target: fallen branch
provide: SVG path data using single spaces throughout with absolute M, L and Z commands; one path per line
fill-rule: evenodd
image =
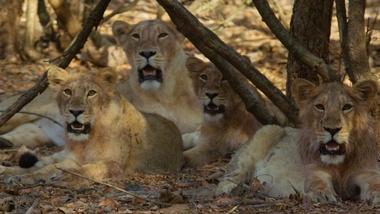
M 68 49 L 64 52 L 61 62 L 57 65 L 62 68 L 66 68 L 74 57 L 83 47 L 88 37 L 92 31 L 94 27 L 98 26 L 108 5 L 111 0 L 101 0 L 91 12 L 85 22 L 81 31 L 76 37 L 74 41 Z M 46 89 L 48 85 L 47 78 L 47 71 L 39 78 L 39 79 L 34 86 L 19 97 L 15 103 L 14 103 L 5 110 L 5 112 L 0 115 L 0 128 L 6 122 L 15 114 L 20 111 L 23 107 L 34 99 L 37 95 L 41 93 Z
M 178 1 L 168 0 L 156 0 L 167 12 L 179 31 L 183 34 L 208 58 L 218 67 L 229 82 L 234 90 L 240 95 L 246 104 L 248 110 L 254 114 L 258 120 L 263 119 L 262 113 L 256 112 L 254 111 L 260 111 L 253 106 L 259 106 L 259 99 L 253 99 L 254 95 L 249 95 L 248 90 L 243 86 L 241 84 L 248 81 L 244 78 L 237 77 L 239 73 L 234 71 L 235 67 L 237 69 L 246 77 L 272 101 L 288 118 L 290 122 L 295 124 L 297 120 L 296 109 L 283 93 L 277 88 L 262 74 L 252 65 L 248 58 L 242 56 L 233 49 L 227 45 L 218 37 L 201 23 L 182 5 Z M 267 122 L 263 123 L 270 123 L 271 118 L 267 118 Z M 247 97 L 252 96 L 252 100 Z M 251 110 L 248 106 L 252 106 Z
M 154 200 L 147 198 L 142 197 L 138 195 L 125 190 L 125 189 L 119 187 L 111 184 L 100 181 L 98 181 L 89 177 L 64 169 L 57 167 L 56 167 L 57 169 L 62 171 L 63 172 L 73 175 L 86 180 L 99 184 L 112 188 L 118 191 L 122 192 L 126 194 L 142 200 L 154 203 L 155 204 L 160 205 L 166 207 L 170 206 L 170 204 L 165 203 Z
M 336 14 L 338 23 L 340 40 L 341 49 L 341 53 L 343 61 L 344 67 L 345 65 L 345 70 L 349 77 L 352 83 L 355 83 L 357 80 L 352 69 L 350 61 L 349 50 L 347 38 L 348 37 L 347 24 L 347 17 L 346 13 L 345 0 L 335 0 L 336 6 Z
M 252 0 L 256 8 L 260 14 L 263 20 L 272 32 L 281 42 L 287 49 L 304 63 L 309 66 L 315 69 L 324 81 L 334 81 L 339 79 L 338 77 L 330 68 L 325 62 L 324 60 L 318 57 L 313 54 L 297 41 L 295 40 L 281 23 L 276 17 L 266 0 Z

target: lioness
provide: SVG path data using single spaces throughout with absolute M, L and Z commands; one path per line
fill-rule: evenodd
M 117 21 L 112 25 L 113 33 L 119 44 L 124 48 L 129 62 L 132 68 L 129 75 L 127 92 L 129 100 L 141 111 L 159 114 L 171 120 L 178 126 L 182 133 L 191 132 L 195 130 L 200 124 L 202 120 L 202 112 L 198 107 L 197 102 L 197 98 L 192 86 L 192 81 L 186 68 L 186 64 L 187 56 L 181 46 L 183 38 L 178 32 L 168 25 L 159 20 L 147 20 L 134 25 L 130 25 L 122 21 Z
M 338 196 L 344 199 L 354 199 L 367 200 L 376 204 L 380 204 L 380 173 L 377 163 L 376 139 L 369 113 L 369 104 L 374 98 L 378 90 L 376 82 L 369 80 L 357 83 L 352 88 L 339 83 L 327 83 L 317 86 L 305 80 L 299 79 L 293 83 L 292 90 L 296 103 L 300 110 L 300 117 L 302 124 L 301 129 L 285 128 L 277 126 L 266 126 L 259 130 L 251 142 L 237 153 L 230 165 L 232 169 L 218 186 L 217 193 L 228 193 L 241 182 L 248 178 L 255 177 L 262 182 L 264 192 L 275 197 L 285 197 L 297 192 L 304 194 L 315 202 L 335 202 Z
M 191 144 L 196 146 L 184 152 L 187 165 L 194 167 L 204 165 L 237 149 L 251 137 L 261 125 L 252 114 L 247 111 L 243 102 L 239 96 L 234 92 L 222 75 L 220 71 L 211 63 L 206 63 L 194 57 L 189 57 L 186 65 L 193 79 L 194 87 L 201 102 L 201 108 L 203 109 L 204 121 L 199 129 L 195 132 L 190 134 L 184 135 L 184 146 L 189 148 Z
M 197 98 L 193 89 L 191 79 L 185 65 L 186 64 L 187 56 L 181 46 L 183 38 L 177 31 L 163 22 L 158 20 L 141 21 L 135 25 L 130 25 L 121 21 L 116 21 L 113 26 L 113 32 L 117 41 L 125 50 L 128 60 L 132 67 L 132 71 L 129 72 L 129 80 L 125 87 L 118 87 L 123 95 L 127 96 L 138 109 L 145 112 L 156 113 L 173 121 L 180 129 L 182 133 L 194 131 L 200 124 L 202 120 L 202 111 L 198 107 Z M 63 129 L 48 120 L 39 118 L 34 115 L 17 114 L 7 122 L 4 126 L 0 127 L 0 134 L 7 133 L 0 136 L 0 145 L 21 145 L 36 146 L 52 140 L 57 144 L 62 144 Z M 29 104 L 22 110 L 25 111 L 46 115 L 60 121 L 58 110 L 54 101 L 54 94 L 48 89 Z M 0 104 L 0 110 L 3 110 L 14 102 L 19 96 L 15 96 L 1 103 Z M 50 133 L 57 133 L 49 136 Z
M 71 73 L 56 67 L 48 71 L 49 86 L 56 91 L 58 106 L 65 122 L 66 138 L 66 147 L 64 151 L 42 159 L 36 163 L 32 169 L 26 170 L 33 172 L 32 176 L 41 176 L 56 171 L 55 166 L 66 169 L 76 169 L 93 178 L 100 179 L 111 176 L 122 175 L 126 172 L 134 171 L 151 172 L 174 172 L 180 169 L 183 161 L 181 136 L 177 127 L 170 121 L 158 115 L 140 112 L 116 91 L 116 76 L 114 72 L 106 70 L 95 74 L 91 72 L 83 73 Z M 19 168 L 3 168 L 4 173 L 9 174 L 26 171 Z

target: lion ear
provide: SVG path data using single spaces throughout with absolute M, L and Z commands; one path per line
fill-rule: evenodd
M 104 68 L 100 70 L 98 75 L 97 75 L 100 80 L 105 83 L 109 85 L 114 85 L 116 84 L 118 80 L 118 76 L 116 72 L 113 68 Z
M 308 100 L 312 93 L 312 92 L 317 86 L 311 82 L 307 80 L 303 79 L 295 79 L 293 82 L 291 89 L 291 92 L 293 97 L 295 101 L 297 106 L 300 107 L 302 106 L 304 102 Z
M 64 83 L 68 80 L 69 76 L 69 74 L 66 70 L 54 65 L 50 65 L 48 69 L 47 77 L 48 79 L 49 87 L 56 90 L 57 89 L 61 87 L 63 83 Z
M 170 30 L 175 36 L 176 37 L 178 42 L 181 44 L 184 42 L 186 37 L 177 29 L 177 27 L 172 21 L 168 20 L 169 21 L 163 21 L 163 22 Z
M 204 70 L 207 65 L 207 63 L 198 58 L 194 56 L 189 56 L 186 61 L 186 67 L 190 73 L 191 75 L 195 75 L 197 76 Z
M 378 89 L 378 85 L 376 81 L 372 80 L 366 80 L 359 82 L 354 85 L 354 88 L 358 93 L 360 97 L 363 101 L 368 101 L 372 100 L 376 96 Z
M 127 38 L 127 36 L 132 27 L 131 25 L 123 21 L 118 20 L 113 23 L 112 28 L 113 35 L 114 35 L 118 44 L 120 45 L 124 44 Z

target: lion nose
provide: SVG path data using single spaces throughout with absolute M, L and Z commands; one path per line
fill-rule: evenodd
M 146 58 L 149 58 L 155 55 L 156 53 L 156 51 L 142 51 L 138 54 Z
M 85 111 L 81 110 L 70 110 L 68 111 L 76 117 L 83 113 Z
M 211 100 L 219 94 L 217 93 L 206 93 L 206 97 L 207 95 Z
M 325 127 L 323 128 L 333 136 L 342 129 L 340 128 L 327 128 Z

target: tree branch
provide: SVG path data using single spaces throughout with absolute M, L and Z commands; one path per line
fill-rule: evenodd
M 303 62 L 309 66 L 316 69 L 318 73 L 324 81 L 331 81 L 338 80 L 338 76 L 331 70 L 324 60 L 318 57 L 313 54 L 297 41 L 293 38 L 281 23 L 276 17 L 266 0 L 252 0 L 256 8 L 260 14 L 263 20 L 273 33 L 281 42 L 288 50 L 290 52 L 295 55 Z
M 233 49 L 227 45 L 218 37 L 201 23 L 182 5 L 178 1 L 170 0 L 156 0 L 167 12 L 179 31 L 185 35 L 201 52 L 215 64 L 228 79 L 231 85 L 242 97 L 247 104 L 248 100 L 242 95 L 247 92 L 238 91 L 238 82 L 234 82 L 239 78 L 233 79 L 237 72 L 232 72 L 232 66 L 237 69 L 245 76 L 259 89 L 287 116 L 290 122 L 295 123 L 297 120 L 296 108 L 292 104 L 281 91 L 277 88 L 263 75 L 254 67 L 248 59 L 240 55 Z M 257 105 L 256 101 L 252 101 L 252 106 Z M 260 115 L 253 114 L 259 119 Z M 231 64 L 230 66 L 225 62 L 227 61 Z
M 62 68 L 66 68 L 75 56 L 83 47 L 88 37 L 92 31 L 94 27 L 98 26 L 108 5 L 111 0 L 101 0 L 95 8 L 91 12 L 89 16 L 86 20 L 83 26 L 82 31 L 79 32 L 71 46 L 66 50 L 61 61 L 58 66 Z M 36 83 L 34 86 L 19 97 L 18 100 L 5 110 L 5 112 L 0 115 L 0 128 L 6 122 L 15 114 L 19 111 L 27 104 L 33 100 L 37 95 L 41 93 L 46 89 L 48 85 L 47 78 L 47 70 Z
M 335 0 L 336 6 L 336 14 L 338 23 L 340 40 L 341 49 L 341 53 L 343 61 L 344 67 L 345 65 L 345 70 L 349 77 L 352 83 L 355 83 L 357 80 L 352 69 L 350 59 L 349 52 L 350 52 L 347 39 L 348 38 L 347 23 L 347 18 L 346 11 L 345 0 Z

